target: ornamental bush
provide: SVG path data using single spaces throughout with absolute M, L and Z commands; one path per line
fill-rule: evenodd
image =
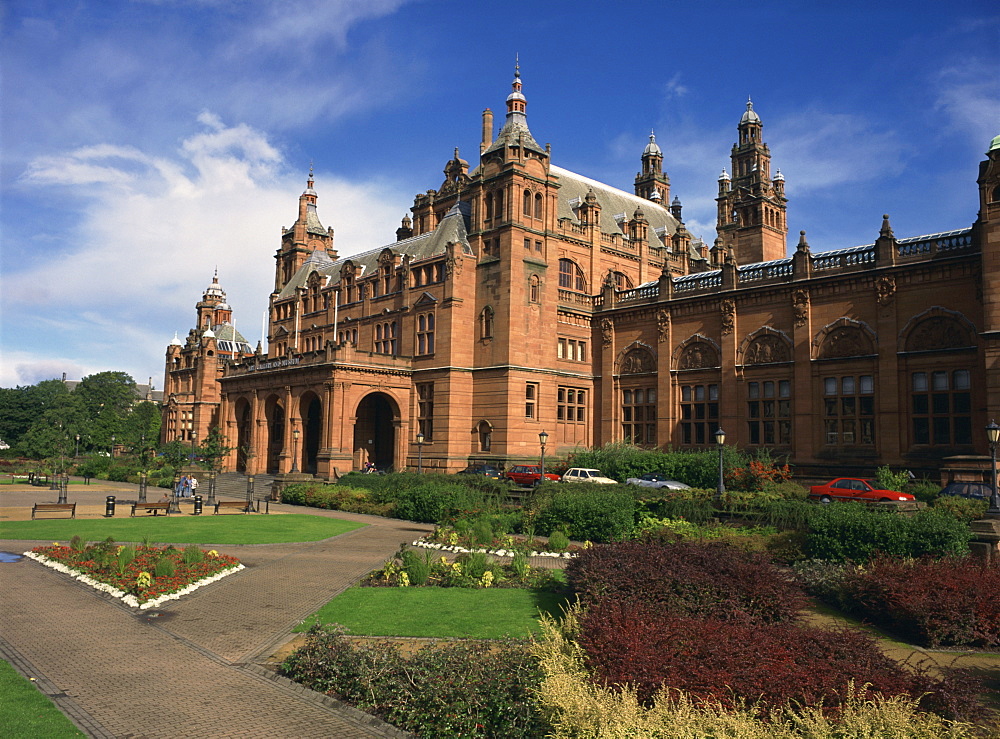
M 579 541 L 610 542 L 625 538 L 632 532 L 635 522 L 636 502 L 631 492 L 612 485 L 598 485 L 590 483 L 561 483 L 560 485 L 540 489 L 538 496 L 533 504 L 537 513 L 534 517 L 534 525 L 540 534 L 549 535 L 558 530 L 567 534 L 570 539 Z
M 508 737 L 512 739 L 545 737 L 549 729 L 538 711 L 534 688 L 540 681 L 538 662 L 522 643 L 513 641 L 487 642 L 455 641 L 428 645 L 409 658 L 402 657 L 395 646 L 385 642 L 351 643 L 340 629 L 313 628 L 306 644 L 281 665 L 280 673 L 317 691 L 333 695 L 420 737 Z
M 1000 566 L 971 558 L 903 560 L 882 557 L 868 563 L 862 568 L 846 568 L 838 583 L 837 592 L 840 605 L 851 613 L 884 626 L 923 646 L 966 646 L 992 648 L 1000 647 Z
M 664 613 L 650 605 L 605 599 L 590 605 L 579 617 L 580 630 L 578 640 L 595 682 L 606 687 L 629 685 L 636 690 L 639 700 L 648 706 L 662 685 L 686 693 L 698 703 L 712 703 L 734 708 L 751 701 L 762 714 L 790 705 L 836 709 L 843 703 L 843 688 L 852 680 L 865 699 L 907 695 L 919 700 L 921 707 L 954 719 L 953 711 L 966 713 L 974 709 L 974 697 L 964 694 L 968 686 L 962 681 L 937 680 L 905 669 L 882 653 L 873 637 L 857 629 L 808 628 L 792 624 L 756 624 L 687 617 Z
M 868 507 L 857 503 L 839 503 L 826 506 L 816 506 L 809 516 L 805 547 L 807 556 L 818 559 L 865 561 L 878 554 L 895 557 L 948 556 L 963 556 L 968 553 L 968 543 L 972 535 L 967 526 L 953 516 L 935 509 L 925 509 L 909 517 L 900 515 L 896 511 Z
M 586 605 L 606 600 L 620 601 L 629 604 L 649 604 L 657 611 L 678 616 L 756 623 L 778 623 L 794 619 L 805 602 L 803 593 L 761 554 L 744 551 L 721 543 L 631 541 L 617 544 L 593 547 L 580 552 L 566 567 L 566 581 Z

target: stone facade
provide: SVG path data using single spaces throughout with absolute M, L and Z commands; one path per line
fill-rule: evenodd
M 235 448 L 228 466 L 256 473 L 306 472 L 330 479 L 371 461 L 383 468 L 415 468 L 419 451 L 424 469 L 455 471 L 476 460 L 507 464 L 537 459 L 540 431 L 548 434 L 547 455 L 623 440 L 650 447 L 697 448 L 711 445 L 718 426 L 741 448 L 767 447 L 804 470 L 871 473 L 881 463 L 935 475 L 945 457 L 986 452 L 983 428 L 1000 405 L 1000 299 L 993 283 L 1000 279 L 1000 140 L 994 140 L 980 173 L 980 213 L 972 228 L 898 240 L 886 215 L 873 244 L 813 254 L 803 231 L 791 257 L 786 257 L 785 181 L 779 170 L 773 174 L 761 119 L 748 102 L 732 152 L 732 171 L 719 177 L 717 240 L 710 249 L 689 234 L 663 165 L 663 155 L 651 134 L 630 194 L 557 167 L 529 131 L 519 73 L 508 96 L 506 122 L 495 136 L 491 111 L 484 112 L 479 164 L 472 170 L 456 149 L 439 187 L 417 195 L 392 244 L 341 259 L 334 248 L 334 231 L 321 224 L 312 174 L 277 252 L 266 353 L 220 353 L 202 329 L 167 350 L 165 439 L 182 438 L 187 427 L 199 436 L 217 423 Z M 186 428 L 171 409 L 192 413 Z

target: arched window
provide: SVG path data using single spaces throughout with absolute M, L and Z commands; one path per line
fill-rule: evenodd
M 480 318 L 481 328 L 481 338 L 485 339 L 493 337 L 494 329 L 494 312 L 492 308 L 488 306 L 482 310 Z
M 532 213 L 532 195 L 531 191 L 526 189 L 523 195 L 523 215 L 530 217 Z
M 536 275 L 532 275 L 529 280 L 529 302 L 536 303 L 540 303 L 540 278 Z
M 559 287 L 568 290 L 574 290 L 580 292 L 586 292 L 586 282 L 582 271 L 576 263 L 572 260 L 563 258 L 559 260 Z
M 616 289 L 621 290 L 631 289 L 634 285 L 628 276 L 621 272 L 616 271 L 614 274 L 614 280 Z
M 491 220 L 493 217 L 493 196 L 491 193 L 487 193 L 484 199 L 485 201 L 485 220 Z
M 478 430 L 479 452 L 491 452 L 492 436 L 492 426 L 486 421 L 481 421 L 478 425 Z
M 543 216 L 542 211 L 542 194 L 536 194 L 534 198 L 534 217 L 540 220 Z

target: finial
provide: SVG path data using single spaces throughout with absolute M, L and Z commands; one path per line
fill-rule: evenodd
M 655 132 L 652 128 L 650 134 L 650 141 L 651 143 L 655 143 Z
M 454 149 L 454 159 L 459 159 L 459 149 L 460 148 L 456 147 Z
M 880 230 L 880 236 L 894 237 L 893 231 L 890 224 L 888 214 L 884 214 L 882 226 Z
M 752 111 L 753 109 L 753 105 L 751 97 L 748 95 L 747 105 L 747 109 L 748 111 Z
M 519 63 L 519 55 L 517 52 L 515 55 L 515 78 L 518 79 L 520 78 Z
M 797 252 L 809 252 L 810 248 L 808 243 L 806 240 L 806 231 L 801 229 L 799 241 L 797 245 Z

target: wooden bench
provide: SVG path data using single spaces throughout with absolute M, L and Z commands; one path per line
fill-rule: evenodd
M 221 509 L 236 509 L 244 513 L 248 513 L 253 505 L 248 503 L 245 501 L 216 501 L 214 514 L 219 514 Z
M 76 513 L 76 503 L 35 503 L 32 508 L 32 519 L 36 519 L 36 514 L 40 512 L 60 512 L 67 511 L 71 513 L 71 517 L 75 519 Z
M 132 506 L 130 517 L 135 517 L 137 510 L 142 510 L 148 512 L 146 513 L 152 512 L 154 516 L 158 515 L 158 511 L 163 511 L 164 515 L 169 515 L 170 502 L 135 502 Z

